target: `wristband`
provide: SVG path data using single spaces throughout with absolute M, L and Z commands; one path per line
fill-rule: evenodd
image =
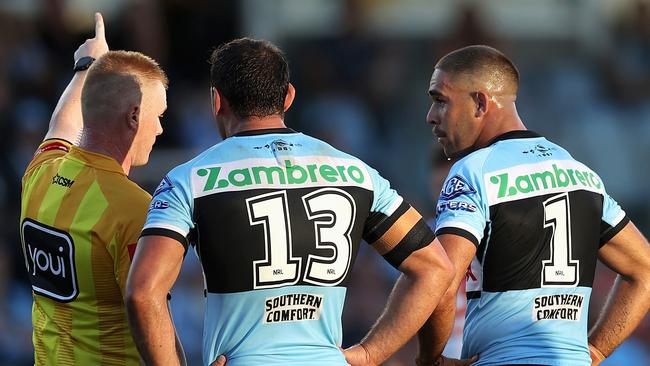
M 80 58 L 75 62 L 75 64 L 73 70 L 75 72 L 86 70 L 92 65 L 95 60 L 96 59 L 90 56 L 85 56 Z

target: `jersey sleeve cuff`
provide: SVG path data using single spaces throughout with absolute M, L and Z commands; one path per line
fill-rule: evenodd
M 140 237 L 151 236 L 162 236 L 167 237 L 173 239 L 177 241 L 187 250 L 189 243 L 186 237 L 175 231 L 170 229 L 162 228 L 157 228 L 153 227 L 149 228 L 144 228 L 140 236 Z
M 600 245 L 601 247 L 608 242 L 626 226 L 630 221 L 629 217 L 626 214 L 615 226 L 611 227 L 603 232 L 601 235 L 600 241 Z
M 473 234 L 467 230 L 455 227 L 444 227 L 436 230 L 435 235 L 438 236 L 445 234 L 451 234 L 455 235 L 460 236 L 468 240 L 478 247 L 480 240 Z

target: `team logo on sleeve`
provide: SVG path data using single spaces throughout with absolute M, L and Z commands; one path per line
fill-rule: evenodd
M 149 211 L 159 209 L 165 209 L 169 208 L 169 202 L 164 200 L 153 200 L 149 208 Z
M 161 193 L 168 191 L 174 188 L 173 184 L 167 175 L 165 175 L 163 179 L 159 185 L 156 189 L 153 195 L 153 197 L 155 197 Z
M 447 210 L 463 211 L 470 212 L 477 212 L 477 206 L 471 203 L 462 201 L 441 201 L 437 206 L 437 213 L 439 214 Z
M 462 195 L 476 193 L 476 191 L 465 179 L 458 175 L 453 176 L 455 177 L 448 179 L 440 193 L 439 200 L 451 200 Z

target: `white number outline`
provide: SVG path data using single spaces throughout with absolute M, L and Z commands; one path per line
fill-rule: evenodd
M 349 271 L 353 248 L 351 233 L 354 226 L 356 215 L 356 204 L 352 196 L 343 190 L 335 188 L 323 188 L 302 197 L 303 203 L 308 219 L 314 222 L 315 240 L 315 245 L 316 249 L 329 249 L 333 251 L 333 255 L 329 257 L 312 254 L 308 254 L 307 266 L 303 280 L 309 283 L 325 286 L 336 286 L 344 279 Z M 348 225 L 344 233 L 339 233 L 346 241 L 348 253 L 345 268 L 342 275 L 338 275 L 332 280 L 328 280 L 311 275 L 315 266 L 326 264 L 334 264 L 339 259 L 340 249 L 336 242 L 324 242 L 321 235 L 324 229 L 332 228 L 336 225 L 337 219 L 342 219 L 337 212 L 330 210 L 313 211 L 310 206 L 309 202 L 320 197 L 328 195 L 335 195 L 345 198 L 350 204 L 350 218 L 348 218 Z
M 580 279 L 579 260 L 572 259 L 571 218 L 571 213 L 568 193 L 563 193 L 549 198 L 543 202 L 544 212 L 544 228 L 551 228 L 552 231 L 550 243 L 550 259 L 542 260 L 541 281 L 541 287 L 576 287 L 579 283 Z M 563 272 L 559 276 L 569 277 L 569 280 L 547 279 L 547 275 L 560 270 L 568 270 L 572 271 L 568 275 Z M 561 235 L 564 229 L 566 235 Z
M 308 220 L 314 222 L 315 249 L 328 249 L 333 252 L 331 256 L 308 255 L 306 269 L 303 274 L 302 257 L 293 257 L 292 248 L 293 250 L 291 224 L 286 190 L 267 193 L 246 199 L 246 203 L 250 225 L 262 225 L 265 239 L 265 259 L 253 260 L 253 289 L 260 289 L 275 288 L 298 283 L 302 276 L 305 282 L 322 286 L 335 286 L 342 282 L 348 274 L 353 253 L 353 244 L 351 236 L 356 217 L 356 203 L 352 196 L 344 190 L 328 187 L 310 193 L 301 197 Z M 347 257 L 344 271 L 333 279 L 324 279 L 313 275 L 314 268 L 320 264 L 332 264 L 339 260 L 341 242 L 326 242 L 321 239 L 324 230 L 333 228 L 340 217 L 334 210 L 312 210 L 311 201 L 326 195 L 334 195 L 344 198 L 350 205 L 350 215 L 345 231 L 337 234 L 341 236 L 347 249 Z M 262 278 L 261 268 L 265 267 L 280 268 L 277 263 L 272 263 L 273 259 L 272 253 L 278 254 L 278 249 L 283 250 L 272 237 L 270 226 L 270 212 L 255 212 L 257 204 L 269 202 L 280 198 L 282 208 L 275 207 L 277 215 L 282 217 L 287 247 L 286 252 L 287 263 L 282 263 L 283 266 L 293 266 L 296 274 L 287 279 L 273 280 Z
M 288 207 L 286 191 L 280 191 L 260 195 L 246 199 L 246 203 L 250 225 L 263 225 L 265 244 L 265 259 L 253 261 L 253 275 L 254 279 L 253 283 L 254 289 L 259 289 L 272 288 L 295 284 L 299 281 L 300 277 L 302 258 L 293 256 L 292 247 L 291 225 Z M 261 267 L 272 267 L 272 250 L 271 246 L 274 241 L 271 240 L 270 219 L 268 214 L 259 216 L 255 215 L 253 206 L 257 203 L 267 203 L 277 198 L 281 199 L 284 223 L 284 232 L 286 236 L 287 249 L 286 256 L 288 263 L 283 263 L 283 265 L 295 267 L 295 275 L 288 279 L 271 280 L 261 279 Z

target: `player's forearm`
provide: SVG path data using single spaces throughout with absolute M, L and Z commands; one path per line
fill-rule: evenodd
M 49 128 L 45 138 L 62 138 L 76 144 L 83 125 L 82 123 L 81 100 L 81 93 L 86 77 L 87 71 L 80 71 L 75 73 L 71 81 L 66 88 L 61 96 L 53 113 L 50 122 Z
M 373 328 L 360 344 L 367 350 L 373 364 L 380 364 L 401 347 L 415 334 L 432 312 L 449 284 L 443 272 L 439 278 L 435 272 L 427 275 L 414 275 L 410 276 L 402 275 L 398 280 L 391 294 L 387 307 Z
M 181 361 L 178 354 L 176 342 L 176 336 L 164 295 L 159 298 L 144 295 L 127 297 L 127 307 L 129 323 L 132 335 L 140 354 L 146 365 L 180 365 Z
M 418 341 L 419 351 L 417 359 L 417 364 L 422 365 L 433 364 L 439 357 L 442 353 L 449 338 L 453 330 L 455 318 L 456 306 L 456 292 L 449 289 L 431 315 L 418 332 Z
M 625 279 L 619 275 L 610 293 L 609 298 L 595 326 L 590 330 L 589 341 L 596 348 L 605 356 L 609 356 L 613 351 L 617 347 L 629 336 L 640 323 L 650 308 L 650 289 L 647 280 L 636 279 Z

